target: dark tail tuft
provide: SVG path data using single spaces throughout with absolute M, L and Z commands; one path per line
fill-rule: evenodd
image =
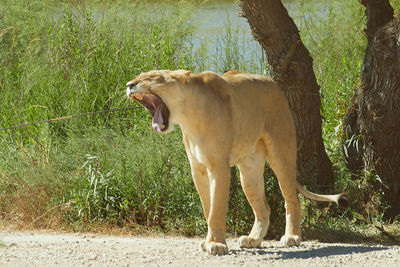
M 341 209 L 343 209 L 343 210 L 348 208 L 349 206 L 348 196 L 346 194 L 342 194 L 339 198 L 338 200 L 338 204 Z

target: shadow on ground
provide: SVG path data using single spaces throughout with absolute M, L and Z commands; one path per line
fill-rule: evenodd
M 318 248 L 305 251 L 296 251 L 282 252 L 278 253 L 281 259 L 306 259 L 318 257 L 338 256 L 342 255 L 355 254 L 371 252 L 371 251 L 386 250 L 389 248 L 385 247 L 377 247 L 355 246 L 350 247 L 346 246 L 330 246 L 328 247 Z
M 270 248 L 249 249 L 245 249 L 248 253 L 268 256 L 268 259 L 284 260 L 291 259 L 307 259 L 319 257 L 340 256 L 355 254 L 360 254 L 375 251 L 388 250 L 390 247 L 377 247 L 361 245 L 352 246 L 334 245 L 326 245 L 328 246 L 317 248 L 319 247 L 312 247 L 300 246 L 297 250 L 293 251 L 285 251 L 288 247 L 282 247 L 282 250 L 277 251 L 277 248 L 269 249 Z M 232 254 L 238 254 L 243 250 L 231 250 Z

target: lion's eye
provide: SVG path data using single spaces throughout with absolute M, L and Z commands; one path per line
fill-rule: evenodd
M 132 82 L 128 82 L 127 85 L 128 88 L 131 89 L 137 85 L 137 82 L 136 82 L 130 81 Z

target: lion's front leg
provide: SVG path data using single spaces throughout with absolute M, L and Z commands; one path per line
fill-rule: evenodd
M 196 158 L 192 153 L 189 141 L 185 134 L 183 132 L 183 140 L 190 165 L 191 169 L 192 178 L 196 188 L 199 195 L 203 210 L 205 219 L 208 220 L 210 208 L 210 183 L 207 169 L 205 165 L 199 162 Z
M 208 225 L 208 232 L 206 240 L 201 245 L 202 249 L 212 255 L 223 255 L 228 253 L 228 248 L 226 244 L 225 234 L 226 230 L 226 217 L 228 206 L 228 202 L 230 183 L 230 169 L 228 165 L 224 166 L 218 166 L 212 169 L 207 168 L 210 180 L 210 209 L 207 221 Z
M 209 216 L 210 208 L 210 186 L 209 177 L 205 165 L 201 164 L 191 157 L 189 160 L 191 166 L 193 182 L 194 182 L 195 186 L 200 197 L 205 219 L 208 220 Z

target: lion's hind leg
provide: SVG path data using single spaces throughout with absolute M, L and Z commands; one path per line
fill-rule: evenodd
M 262 142 L 259 142 L 256 147 L 255 151 L 244 159 L 238 165 L 240 172 L 240 179 L 245 194 L 253 210 L 255 217 L 255 221 L 252 230 L 248 236 L 241 236 L 238 241 L 240 248 L 249 248 L 260 247 L 263 239 L 267 232 L 269 226 L 270 208 L 267 202 L 265 195 L 263 174 L 266 158 L 266 154 L 264 146 Z
M 281 191 L 285 201 L 286 217 L 285 235 L 281 239 L 281 243 L 286 246 L 298 246 L 301 241 L 301 231 L 300 227 L 301 217 L 301 208 L 296 185 L 297 187 L 296 152 L 296 147 L 294 142 L 290 142 L 290 140 L 283 141 L 279 138 L 275 138 L 275 140 L 270 140 L 268 148 L 268 161 L 271 168 L 277 177 Z

